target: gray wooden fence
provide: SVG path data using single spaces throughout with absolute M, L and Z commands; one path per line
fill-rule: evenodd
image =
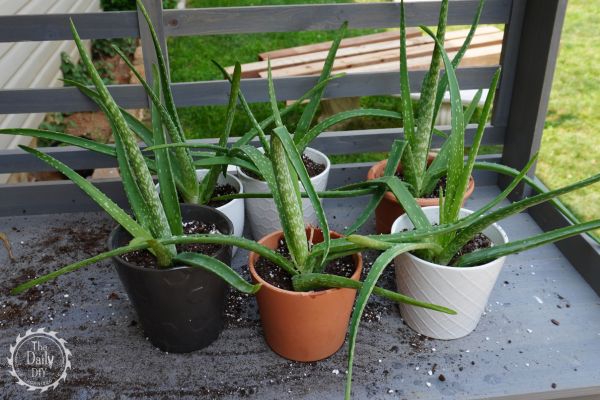
M 506 25 L 501 62 L 503 72 L 492 119 L 484 136 L 483 145 L 503 145 L 502 153 L 486 157 L 520 169 L 539 148 L 566 7 L 567 0 L 487 0 L 480 23 Z M 370 3 L 213 8 L 178 10 L 162 10 L 160 0 L 144 0 L 165 47 L 167 36 L 178 36 L 301 31 L 335 29 L 346 19 L 351 28 L 387 28 L 398 26 L 399 3 Z M 73 19 L 83 39 L 127 37 L 141 37 L 146 66 L 155 60 L 145 23 L 137 11 L 125 12 L 14 16 L 0 16 L 0 42 L 71 40 L 68 20 Z M 25 213 L 46 213 L 90 209 L 94 207 L 69 182 L 10 185 L 0 187 L 0 216 Z M 96 106 L 75 88 L 50 88 L 46 89 L 0 90 L 0 114 L 43 112 L 69 112 L 95 110 Z M 325 134 L 315 141 L 314 146 L 330 154 L 388 150 L 393 139 L 402 134 L 401 128 Z M 395 94 L 399 92 L 399 77 L 397 72 L 350 74 L 331 83 L 324 95 L 329 98 Z M 230 84 L 224 81 L 202 81 L 197 82 L 174 83 L 172 87 L 176 104 L 183 107 L 226 103 Z M 585 277 L 591 282 L 600 282 L 600 276 L 586 267 L 591 260 L 600 261 L 599 250 L 584 237 L 576 237 L 558 245 Z M 115 166 L 115 159 L 78 149 L 67 147 L 44 150 L 77 169 Z M 20 151 L 0 151 L 0 173 L 42 171 L 51 169 L 33 157 Z M 440 1 L 406 2 L 408 26 L 435 25 Z M 315 77 L 284 77 L 274 80 L 279 100 L 296 99 L 315 83 Z M 143 108 L 149 105 L 141 85 L 118 85 L 109 88 L 119 104 L 126 108 Z M 475 89 L 487 87 L 496 68 L 459 68 L 458 75 L 461 89 Z M 470 24 L 479 0 L 452 0 L 448 20 L 450 25 Z M 530 213 L 544 230 L 569 224 L 562 215 L 549 206 L 539 206 Z M 242 82 L 242 89 L 250 102 L 267 101 L 266 79 L 247 79 Z M 342 165 L 334 168 L 346 180 L 364 176 L 364 165 Z M 417 90 L 423 77 L 423 71 L 410 72 L 412 89 Z M 115 182 L 104 182 L 103 187 L 118 197 L 119 189 Z M 513 198 L 527 195 L 526 189 L 522 187 L 514 193 Z M 497 177 L 487 174 L 481 174 L 486 183 Z M 467 146 L 474 135 L 472 126 L 467 136 Z M 498 179 L 500 186 L 507 183 L 502 179 Z

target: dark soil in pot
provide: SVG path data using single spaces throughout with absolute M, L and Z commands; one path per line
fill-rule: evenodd
M 122 255 L 121 258 L 127 262 L 140 267 L 151 268 L 158 268 L 157 260 L 148 250 L 140 250 Z M 209 224 L 198 221 L 191 221 L 183 223 L 183 230 L 185 235 L 192 234 L 223 233 L 217 229 L 216 224 Z M 213 255 L 217 253 L 222 246 L 220 245 L 212 244 L 190 243 L 192 244 L 177 245 L 176 247 L 178 252 L 188 252 L 199 253 L 207 255 Z
M 481 249 L 492 247 L 492 241 L 483 233 L 478 233 L 456 253 L 451 261 L 451 263 L 453 262 L 463 255 L 471 253 Z
M 269 260 L 263 258 L 259 258 L 256 264 L 256 270 L 260 277 L 275 287 L 286 290 L 294 291 L 291 276 L 284 270 L 276 264 Z M 356 263 L 351 255 L 330 261 L 324 269 L 324 273 L 350 278 L 356 270 Z M 276 252 L 288 259 L 291 259 L 285 239 L 281 238 L 279 242 Z
M 326 169 L 326 165 L 313 161 L 308 155 L 304 154 L 302 156 L 302 160 L 307 171 L 309 176 L 311 178 L 320 174 Z M 245 169 L 242 171 L 249 176 L 255 179 L 262 180 L 262 178 L 253 172 Z
M 224 326 L 224 309 L 229 288 L 225 282 L 215 275 L 202 269 L 185 266 L 177 266 L 170 268 L 157 268 L 155 259 L 142 266 L 136 264 L 153 257 L 146 251 L 147 255 L 133 254 L 123 257 L 114 257 L 113 262 L 121 280 L 137 313 L 145 334 L 154 345 L 164 351 L 181 353 L 197 350 L 207 346 L 217 339 Z M 182 219 L 188 222 L 185 230 L 196 233 L 209 231 L 215 228 L 226 235 L 232 232 L 231 223 L 225 215 L 211 207 L 186 204 L 181 204 Z M 191 245 L 202 247 L 181 248 L 182 251 L 198 251 L 210 253 L 216 258 L 229 265 L 231 261 L 231 246 L 221 246 Z M 129 242 L 130 236 L 123 228 L 117 226 L 110 235 L 108 245 L 111 250 Z M 128 258 L 136 263 L 128 262 Z
M 431 193 L 422 196 L 422 198 L 435 199 L 440 197 L 440 189 L 444 190 L 446 189 L 446 185 L 447 177 L 445 176 L 439 179 L 434 189 Z M 404 179 L 403 172 L 399 170 L 394 175 L 404 181 Z
M 214 190 L 212 196 L 215 197 L 229 195 L 237 194 L 238 190 L 230 184 L 225 184 L 223 185 L 217 185 Z M 215 208 L 220 207 L 228 203 L 233 200 L 227 200 L 225 201 L 209 201 L 208 205 Z

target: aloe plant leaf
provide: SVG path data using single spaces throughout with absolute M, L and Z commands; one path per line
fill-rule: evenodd
M 401 109 L 403 122 L 404 134 L 408 144 L 408 150 L 403 151 L 402 160 L 404 179 L 416 190 L 418 186 L 417 166 L 416 166 L 412 149 L 416 147 L 415 130 L 415 119 L 411 96 L 409 73 L 407 63 L 406 34 L 406 27 L 404 1 L 402 0 L 400 13 L 400 73 Z M 420 193 L 414 192 L 415 196 Z
M 158 245 L 162 246 L 179 244 L 202 243 L 228 245 L 239 247 L 254 252 L 278 265 L 288 272 L 292 276 L 298 273 L 289 261 L 274 251 L 251 240 L 239 237 L 217 234 L 204 234 L 200 235 L 175 236 L 161 239 L 152 239 L 148 236 L 149 240 L 134 240 L 128 245 L 110 251 L 104 252 L 90 258 L 73 263 L 52 272 L 19 285 L 11 290 L 11 294 L 18 294 L 30 288 L 56 278 L 62 275 L 109 258 L 128 253 L 133 251 L 156 247 Z
M 87 194 L 116 221 L 134 237 L 148 238 L 152 237 L 150 233 L 144 229 L 121 208 L 103 193 L 88 181 L 69 167 L 56 159 L 35 149 L 21 145 L 20 148 L 38 158 L 54 168 L 64 175 L 74 183 Z
M 130 127 L 146 145 L 152 145 L 152 131 L 149 129 L 140 121 L 123 108 L 119 107 L 125 120 Z M 76 87 L 84 94 L 100 106 L 102 102 L 99 93 L 79 82 L 68 79 L 63 79 L 64 82 L 72 86 Z
M 328 223 L 323 207 L 311 181 L 302 159 L 301 155 L 294 142 L 290 134 L 285 127 L 278 127 L 273 130 L 274 134 L 278 137 L 282 144 L 289 160 L 295 171 L 310 200 L 313 207 L 323 234 L 325 246 L 321 266 L 322 266 L 326 259 L 328 254 L 328 247 L 330 243 L 330 235 Z
M 559 196 L 592 184 L 600 181 L 600 173 L 586 179 L 567 186 L 535 195 L 513 203 L 507 206 L 491 212 L 470 223 L 458 233 L 451 243 L 448 244 L 438 258 L 438 262 L 442 264 L 447 264 L 461 247 L 469 241 L 476 233 L 480 232 L 493 223 L 531 207 Z
M 448 0 L 443 0 L 440 6 L 439 18 L 436 35 L 431 37 L 435 39 L 435 45 L 431 59 L 430 66 L 423 79 L 415 124 L 415 132 L 414 139 L 411 144 L 411 148 L 416 179 L 415 186 L 415 193 L 421 196 L 424 173 L 427 168 L 427 159 L 432 136 L 431 132 L 435 94 L 437 90 L 444 46 L 448 10 Z
M 261 286 L 260 284 L 250 284 L 230 267 L 221 261 L 212 257 L 203 254 L 185 252 L 177 255 L 173 260 L 185 265 L 201 268 L 213 273 L 222 279 L 237 290 L 244 293 L 253 294 L 259 290 Z
M 239 147 L 248 144 L 256 135 L 260 135 L 261 132 L 269 126 L 274 123 L 274 116 L 271 115 L 259 123 L 254 119 L 253 122 L 253 127 L 242 135 L 232 147 Z M 338 74 L 318 83 L 312 87 L 294 102 L 280 111 L 282 117 L 299 108 L 303 103 L 306 100 L 314 93 L 327 85 L 330 81 L 339 78 L 345 74 Z M 240 100 L 246 113 L 253 116 L 245 99 L 243 96 L 242 91 L 240 91 Z M 261 142 L 264 148 L 269 149 L 265 147 L 261 136 Z
M 148 205 L 148 209 L 152 216 L 150 220 L 152 237 L 162 237 L 171 235 L 167 219 L 155 189 L 153 180 L 143 156 L 118 107 L 95 68 L 78 34 L 74 24 L 71 19 L 70 28 L 82 61 L 99 95 L 108 117 L 113 125 L 113 133 L 120 136 L 123 145 L 122 147 L 127 155 L 132 174 L 135 178 L 143 198 Z M 169 259 L 162 252 L 156 254 L 160 265 L 165 266 L 169 264 Z M 174 256 L 177 252 L 173 246 L 168 249 L 170 255 Z
M 257 174 L 261 176 L 261 172 L 256 168 L 254 164 L 244 159 L 238 157 L 222 156 L 213 156 L 208 158 L 199 159 L 194 162 L 194 166 L 198 168 L 205 168 L 213 166 L 234 165 L 252 171 Z
M 99 143 L 92 140 L 74 136 L 59 132 L 36 129 L 20 128 L 8 128 L 4 129 L 0 129 L 0 134 L 24 136 L 28 136 L 56 141 L 93 151 L 110 156 L 117 156 L 114 147 L 109 145 Z
M 546 244 L 551 243 L 600 228 L 600 220 L 595 220 L 589 222 L 565 227 L 546 232 L 524 239 L 483 249 L 461 256 L 455 263 L 455 267 L 465 267 L 479 265 L 483 264 L 501 257 L 530 249 Z
M 295 275 L 292 279 L 295 291 L 301 291 L 305 292 L 325 288 L 342 288 L 361 289 L 364 283 L 348 278 L 329 274 L 309 273 Z M 394 291 L 375 286 L 373 289 L 373 294 L 390 300 L 396 302 L 416 306 L 441 312 L 452 315 L 456 315 L 456 311 L 445 307 L 421 301 Z
M 384 197 L 386 190 L 385 188 L 378 188 L 373 194 L 367 205 L 355 220 L 352 225 L 345 230 L 345 234 L 348 235 L 355 232 L 365 223 Z M 393 143 L 384 172 L 384 176 L 394 176 L 404 152 L 407 147 L 407 142 L 403 140 L 395 140 Z
M 480 0 L 472 23 L 469 32 L 466 37 L 465 40 L 453 59 L 452 64 L 454 68 L 458 67 L 464 55 L 468 49 L 475 34 L 479 23 L 485 0 Z M 444 95 L 448 86 L 448 77 L 444 74 L 441 79 L 438 86 L 436 95 L 432 121 L 432 126 L 434 125 L 438 114 L 444 99 Z M 470 119 L 466 119 L 468 122 Z
M 117 47 L 113 45 L 114 50 L 126 64 L 130 70 L 136 77 L 140 81 L 152 103 L 160 114 L 162 121 L 169 134 L 171 141 L 178 143 L 184 142 L 183 134 L 177 124 L 177 114 L 172 115 L 165 105 L 162 104 L 159 95 L 150 86 L 133 65 L 127 56 Z M 182 186 L 180 188 L 181 194 L 186 202 L 197 203 L 198 199 L 199 185 L 193 165 L 193 160 L 188 148 L 174 148 L 175 156 L 173 160 L 177 166 L 178 172 Z M 163 98 L 167 98 L 166 94 L 163 90 Z M 170 87 L 167 85 L 166 89 L 170 91 Z M 159 74 L 161 81 L 163 74 Z
M 454 68 L 451 63 L 446 52 L 443 47 L 443 42 L 438 39 L 428 27 L 422 26 L 420 27 L 436 42 L 436 46 L 443 61 L 448 79 L 450 92 L 451 114 L 451 135 L 450 139 L 451 143 L 450 152 L 448 160 L 448 169 L 446 187 L 445 209 L 439 211 L 445 213 L 444 220 L 451 221 L 457 218 L 459 209 L 462 204 L 462 196 L 459 191 L 464 182 L 461 181 L 463 166 L 465 121 L 460 92 Z M 430 122 L 428 122 L 428 129 L 430 129 Z
M 358 294 L 355 307 L 351 318 L 349 334 L 348 367 L 348 371 L 346 384 L 345 397 L 348 400 L 351 398 L 351 392 L 353 365 L 358 330 L 361 318 L 369 298 L 375 287 L 377 282 L 383 271 L 394 258 L 403 253 L 419 249 L 425 249 L 430 248 L 434 245 L 430 243 L 411 243 L 409 244 L 398 244 L 383 252 L 374 262 Z
M 299 143 L 307 133 L 317 111 L 320 101 L 325 89 L 325 85 L 312 95 L 299 120 L 294 133 L 294 139 L 295 143 Z M 319 83 L 324 81 L 330 76 L 333 66 L 338 48 L 342 39 L 345 35 L 347 30 L 348 22 L 344 21 L 336 33 L 323 66 L 318 82 Z
M 183 234 L 182 218 L 176 186 L 172 170 L 173 170 L 169 152 L 167 149 L 154 150 L 158 172 L 158 179 L 160 187 L 160 196 L 172 234 L 177 235 Z M 155 104 L 151 104 L 151 118 L 153 134 L 153 143 L 158 145 L 166 143 L 167 139 L 164 130 L 161 116 Z M 159 94 L 161 90 L 160 78 L 156 66 L 153 64 L 153 76 L 155 76 L 154 89 Z
M 226 115 L 225 128 L 219 139 L 219 146 L 223 147 L 227 146 L 228 138 L 229 138 L 235 115 L 241 76 L 241 65 L 236 61 L 230 92 Z M 217 165 L 210 168 L 200 183 L 199 194 L 199 202 L 202 204 L 207 204 L 210 200 L 217 184 L 219 173 L 223 172 L 224 175 L 227 169 L 227 165 Z
M 477 162 L 473 165 L 475 169 L 491 171 L 504 174 L 505 175 L 515 177 L 519 175 L 519 171 L 510 167 L 495 163 L 483 162 Z M 552 199 L 548 201 L 563 214 L 571 223 L 576 224 L 582 222 L 573 212 L 557 199 Z M 533 179 L 526 175 L 525 174 L 522 180 L 538 193 L 542 193 L 548 190 Z M 600 245 L 600 238 L 591 232 L 587 232 L 588 237 Z M 322 194 L 320 194 L 321 198 Z
M 384 117 L 402 119 L 402 114 L 393 111 L 376 109 L 357 109 L 355 110 L 343 111 L 321 121 L 312 128 L 299 140 L 295 140 L 298 148 L 301 154 L 307 146 L 320 134 L 326 129 L 336 124 L 352 118 L 361 117 Z

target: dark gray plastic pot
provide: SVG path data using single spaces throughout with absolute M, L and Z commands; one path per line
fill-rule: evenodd
M 215 275 L 202 269 L 185 266 L 178 266 L 166 269 L 144 268 L 129 263 L 119 257 L 113 257 L 114 265 L 136 311 L 145 334 L 154 345 L 163 351 L 177 353 L 184 353 L 198 350 L 207 346 L 217 339 L 224 326 L 223 314 L 229 287 L 224 281 Z M 182 219 L 187 222 L 195 220 L 207 223 L 214 223 L 223 234 L 230 234 L 233 230 L 231 221 L 221 212 L 211 207 L 187 204 L 181 204 Z M 109 249 L 113 249 L 129 243 L 131 236 L 119 225 L 111 232 L 108 242 Z M 231 246 L 223 246 L 213 257 L 229 265 L 231 261 Z

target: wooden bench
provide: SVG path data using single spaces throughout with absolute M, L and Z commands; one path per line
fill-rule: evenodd
M 348 73 L 386 71 L 398 71 L 400 58 L 399 42 L 400 36 L 398 29 L 384 32 L 344 39 L 341 43 L 334 62 L 333 73 Z M 259 53 L 259 61 L 242 65 L 242 78 L 263 78 L 267 76 L 268 59 L 271 63 L 273 77 L 294 76 L 310 76 L 320 74 L 331 43 L 331 41 Z M 461 66 L 486 66 L 499 64 L 504 32 L 494 26 L 481 26 L 477 30 L 470 47 L 463 59 Z M 407 46 L 408 68 L 412 70 L 428 69 L 434 45 L 433 40 L 418 29 L 407 29 Z M 468 33 L 468 29 L 453 30 L 446 34 L 445 48 L 452 57 L 463 43 Z M 226 69 L 233 73 L 233 65 Z

